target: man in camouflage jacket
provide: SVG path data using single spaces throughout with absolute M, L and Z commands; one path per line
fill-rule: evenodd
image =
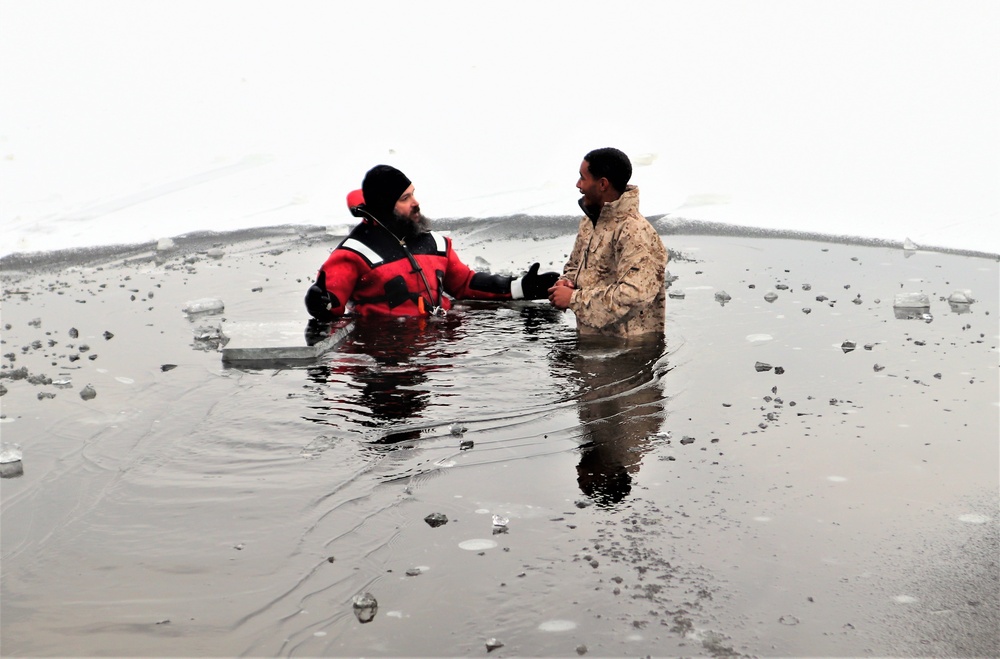
M 581 219 L 575 245 L 561 277 L 549 291 L 549 299 L 558 309 L 570 309 L 575 313 L 579 333 L 627 337 L 658 333 L 663 335 L 665 320 L 665 268 L 668 254 L 656 230 L 639 212 L 639 189 L 627 183 L 631 176 L 631 165 L 626 155 L 617 149 L 605 148 L 588 153 L 581 165 L 577 187 L 583 195 L 580 204 L 586 215 Z

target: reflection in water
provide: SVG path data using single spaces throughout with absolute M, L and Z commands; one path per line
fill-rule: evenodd
M 619 340 L 581 336 L 574 350 L 562 350 L 554 357 L 554 361 L 569 370 L 571 381 L 577 383 L 579 416 L 587 441 L 581 449 L 581 457 L 578 467 L 578 482 L 582 492 L 602 506 L 614 505 L 624 499 L 631 492 L 632 474 L 638 471 L 642 457 L 659 431 L 665 415 L 665 408 L 660 379 L 668 370 L 663 336 L 657 336 L 623 343 Z
M 472 409 L 495 420 L 524 412 L 526 400 L 540 401 L 540 412 L 567 401 L 575 401 L 580 425 L 570 433 L 584 438 L 576 476 L 582 492 L 600 505 L 614 505 L 628 496 L 642 457 L 659 433 L 666 412 L 660 380 L 668 369 L 663 336 L 627 340 L 594 336 L 580 337 L 562 321 L 559 310 L 532 304 L 512 314 L 510 309 L 491 307 L 484 313 L 452 313 L 442 319 L 360 320 L 346 342 L 308 372 L 323 399 L 311 421 L 336 427 L 339 431 L 378 435 L 369 443 L 393 447 L 420 439 L 422 432 L 459 418 L 457 411 Z
M 461 314 L 450 314 L 444 318 L 358 319 L 351 335 L 339 349 L 324 362 L 309 369 L 309 378 L 319 384 L 345 383 L 347 388 L 333 387 L 324 389 L 324 412 L 336 414 L 338 410 L 358 406 L 371 413 L 367 415 L 338 415 L 344 420 L 383 430 L 396 426 L 400 422 L 419 420 L 431 399 L 428 383 L 430 373 L 451 368 L 461 354 L 459 346 L 462 318 Z M 391 444 L 420 438 L 420 427 L 386 432 L 375 443 Z M 313 421 L 340 425 L 335 419 L 325 418 Z

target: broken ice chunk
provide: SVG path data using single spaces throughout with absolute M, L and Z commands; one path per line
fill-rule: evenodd
M 930 306 L 930 301 L 928 295 L 921 293 L 896 293 L 894 300 L 894 308 L 924 308 Z
M 448 520 L 447 516 L 442 513 L 432 513 L 424 518 L 424 521 L 433 528 L 446 524 Z
M 971 290 L 967 289 L 962 289 L 952 292 L 947 301 L 954 304 L 970 304 L 974 301 Z
M 23 475 L 22 456 L 22 452 L 19 444 L 2 444 L 0 447 L 0 477 L 7 478 L 11 478 Z
M 372 621 L 376 615 L 378 606 L 377 601 L 369 592 L 355 596 L 352 602 L 354 612 L 360 623 L 364 624 Z
M 224 308 L 224 304 L 220 299 L 212 298 L 202 298 L 192 301 L 188 301 L 185 305 L 182 310 L 189 315 L 213 313 L 223 312 Z

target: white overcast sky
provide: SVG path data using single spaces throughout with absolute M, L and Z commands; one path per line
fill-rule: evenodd
M 997 212 L 1000 202 L 1000 2 L 895 0 L 645 1 L 454 2 L 143 0 L 0 0 L 0 224 L 43 233 L 61 217 L 88 209 L 108 222 L 164 212 L 168 200 L 201 223 L 194 207 L 218 209 L 243 204 L 234 223 L 269 222 L 268 207 L 285 201 L 321 224 L 372 164 L 390 161 L 413 178 L 426 211 L 432 216 L 575 212 L 575 173 L 583 153 L 598 146 L 617 145 L 633 157 L 646 214 L 666 213 L 697 201 L 731 201 L 734 222 L 898 239 L 907 226 L 930 241 L 966 247 L 1000 249 Z

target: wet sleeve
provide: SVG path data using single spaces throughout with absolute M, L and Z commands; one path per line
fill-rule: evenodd
M 606 284 L 574 290 L 570 302 L 570 308 L 582 323 L 600 329 L 620 320 L 636 306 L 647 304 L 655 298 L 664 284 L 664 262 L 661 256 L 664 252 L 660 238 L 653 229 L 647 230 L 640 225 L 626 225 L 616 241 L 616 278 Z
M 354 291 L 361 273 L 359 261 L 359 257 L 346 250 L 335 249 L 321 268 L 320 272 L 325 280 L 325 286 L 335 306 L 329 310 L 334 315 L 340 315 L 344 313 L 346 305 Z
M 500 299 L 507 300 L 511 299 L 511 282 L 514 277 L 475 272 L 463 263 L 452 247 L 451 239 L 447 237 L 447 271 L 444 278 L 444 289 L 447 294 L 457 299 Z

